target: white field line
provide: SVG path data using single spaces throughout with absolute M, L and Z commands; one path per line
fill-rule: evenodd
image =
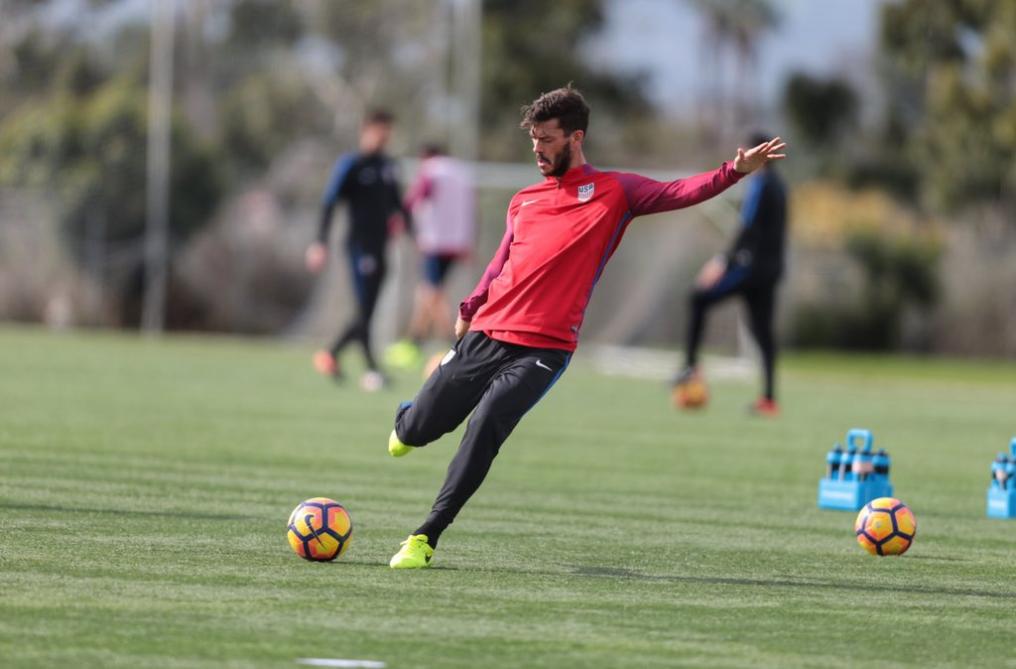
M 622 376 L 663 381 L 671 380 L 682 364 L 683 356 L 680 352 L 664 351 L 655 349 L 626 347 L 609 345 L 589 346 L 584 352 L 598 372 L 611 376 Z M 702 360 L 702 369 L 707 380 L 744 380 L 752 378 L 757 372 L 757 363 L 752 359 L 714 356 L 705 356 Z

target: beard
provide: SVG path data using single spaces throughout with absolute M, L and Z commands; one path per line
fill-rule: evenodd
M 570 144 L 565 144 L 563 148 L 560 152 L 550 163 L 549 169 L 546 171 L 541 170 L 545 176 L 554 177 L 560 177 L 564 175 L 569 168 L 572 156 L 571 151 Z

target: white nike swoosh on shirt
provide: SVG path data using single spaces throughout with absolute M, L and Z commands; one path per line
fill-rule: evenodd
M 537 360 L 536 361 L 536 366 L 540 367 L 549 371 L 553 371 L 553 369 L 548 366 L 544 364 L 539 359 Z
M 533 199 L 531 200 L 526 200 L 521 203 L 520 207 L 522 207 L 541 201 L 538 199 Z

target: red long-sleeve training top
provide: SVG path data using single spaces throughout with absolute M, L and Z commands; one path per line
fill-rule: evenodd
M 633 217 L 688 207 L 715 196 L 737 182 L 744 175 L 735 171 L 730 161 L 715 170 L 672 182 L 660 182 L 632 173 L 600 172 L 588 164 L 568 170 L 561 178 L 550 177 L 518 192 L 510 202 L 506 219 L 506 231 L 498 249 L 473 292 L 459 306 L 462 319 L 471 321 L 470 329 L 482 331 L 495 340 L 532 347 L 573 351 L 593 288 Z

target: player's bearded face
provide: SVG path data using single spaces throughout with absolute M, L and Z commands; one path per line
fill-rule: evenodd
M 563 176 L 568 169 L 571 161 L 571 147 L 570 143 L 566 142 L 560 151 L 552 159 L 552 169 L 548 172 L 543 173 L 548 176 L 558 177 Z
M 539 171 L 545 176 L 560 177 L 568 170 L 572 159 L 571 136 L 564 133 L 556 119 L 544 123 L 536 124 L 530 129 L 530 135 L 533 142 L 533 148 Z

